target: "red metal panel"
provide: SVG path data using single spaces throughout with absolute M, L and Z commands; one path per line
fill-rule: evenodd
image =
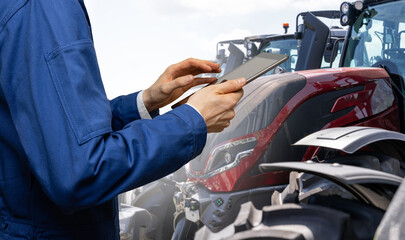
M 331 111 L 333 113 L 349 107 L 353 107 L 352 111 L 342 117 L 327 124 L 324 128 L 352 125 L 371 126 L 384 128 L 390 130 L 399 131 L 398 110 L 396 103 L 393 100 L 386 109 L 382 109 L 374 103 L 372 105 L 371 100 L 379 81 L 384 81 L 390 89 L 389 76 L 386 71 L 380 68 L 337 68 L 335 69 L 322 69 L 296 72 L 307 79 L 306 86 L 291 99 L 283 108 L 271 124 L 266 128 L 254 133 L 235 139 L 228 140 L 232 141 L 252 136 L 256 138 L 258 142 L 252 154 L 248 157 L 244 158 L 240 164 L 234 168 L 206 179 L 196 178 L 190 178 L 189 180 L 202 183 L 207 188 L 212 191 L 222 192 L 235 191 L 257 187 L 288 182 L 288 176 L 284 173 L 267 173 L 254 176 L 250 174 L 252 168 L 260 158 L 271 142 L 275 135 L 291 114 L 294 111 L 302 104 L 309 99 L 328 92 L 359 86 L 364 86 L 364 90 L 341 97 L 335 103 Z M 309 159 L 317 152 L 317 148 L 310 147 L 304 157 L 304 159 Z M 203 174 L 201 172 L 193 174 Z

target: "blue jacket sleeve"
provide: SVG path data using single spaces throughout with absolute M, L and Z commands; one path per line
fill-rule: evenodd
M 137 120 L 141 118 L 138 110 L 137 101 L 137 96 L 139 92 L 138 92 L 124 96 L 120 96 L 110 101 L 110 105 L 112 114 L 112 127 L 114 131 L 122 129 L 125 125 L 135 120 Z
M 1 70 L 1 82 L 11 114 L 32 173 L 38 179 L 47 195 L 64 210 L 69 212 L 103 203 L 120 193 L 160 178 L 176 170 L 200 153 L 205 143 L 207 132 L 205 122 L 195 110 L 186 105 L 150 120 L 133 120 L 137 118 L 135 111 L 124 101 L 130 101 L 136 104 L 136 94 L 116 99 L 111 102 L 106 98 L 99 71 L 89 25 L 82 5 L 76 0 L 51 1 L 47 0 L 29 0 L 21 9 L 8 20 L 4 30 L 0 34 L 0 54 L 2 67 L 7 66 Z M 120 122 L 114 127 L 114 115 Z
M 125 125 L 133 121 L 141 118 L 138 108 L 137 103 L 138 92 L 132 94 L 120 96 L 110 101 L 110 104 L 112 112 L 112 127 L 114 131 L 122 129 Z M 153 118 L 159 115 L 159 111 L 158 109 L 148 113 Z

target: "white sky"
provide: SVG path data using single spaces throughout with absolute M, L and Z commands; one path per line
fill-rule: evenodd
M 276 33 L 283 33 L 282 23 L 290 23 L 289 33 L 293 33 L 295 29 L 295 18 L 298 13 L 311 10 L 338 10 L 342 0 L 221 0 L 88 0 L 84 0 L 90 17 L 101 72 L 108 97 L 111 98 L 146 88 L 152 84 L 169 65 L 190 57 L 210 60 L 215 57 L 215 49 L 217 41 L 241 38 L 252 35 Z

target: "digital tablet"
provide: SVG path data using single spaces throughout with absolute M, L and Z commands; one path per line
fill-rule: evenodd
M 240 78 L 246 78 L 247 84 L 251 82 L 267 72 L 273 69 L 279 65 L 285 62 L 289 57 L 285 55 L 263 52 L 262 52 L 245 63 L 239 66 L 230 72 L 219 78 L 214 84 L 219 84 L 225 81 Z M 186 102 L 190 95 L 183 99 L 172 106 L 173 109 L 177 107 Z
M 244 77 L 247 81 L 247 84 L 286 61 L 289 57 L 286 55 L 277 54 L 262 52 L 245 63 L 239 66 L 232 71 L 219 78 L 218 81 L 214 84 L 218 84 L 224 81 L 229 80 L 240 78 Z

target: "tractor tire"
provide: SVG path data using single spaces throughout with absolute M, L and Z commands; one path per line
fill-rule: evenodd
M 323 197 L 313 200 L 312 204 L 287 204 L 275 206 L 266 206 L 261 210 L 257 210 L 251 202 L 243 204 L 240 212 L 232 227 L 234 231 L 229 231 L 229 228 L 218 233 L 211 233 L 208 228 L 204 227 L 197 232 L 196 237 L 197 240 L 208 239 L 212 240 L 219 239 L 233 240 L 252 239 L 273 239 L 296 240 L 331 239 L 330 240 L 372 239 L 384 212 L 379 209 L 363 205 L 354 201 L 338 198 Z
M 373 239 L 378 227 L 385 213 L 385 209 L 362 202 L 334 184 L 323 178 L 309 174 L 297 174 L 290 176 L 290 183 L 286 188 L 292 187 L 289 193 L 279 194 L 280 202 L 272 201 L 273 205 L 266 206 L 261 210 L 256 209 L 252 202 L 244 203 L 234 223 L 218 233 L 213 233 L 206 227 L 201 228 L 196 234 L 195 240 L 208 239 L 225 239 L 229 240 L 250 239 L 303 239 L 308 240 L 313 239 L 360 240 Z M 382 171 L 401 176 L 403 171 L 402 164 L 398 159 L 383 154 L 363 153 L 332 158 L 324 161 L 330 163 L 339 163 L 345 165 L 352 165 Z M 322 191 L 309 191 L 305 198 L 300 200 L 294 186 L 299 176 L 304 178 L 305 182 L 301 182 L 301 186 L 308 189 L 312 186 L 316 188 L 325 183 L 332 187 L 324 187 Z M 377 192 L 379 197 L 384 198 L 389 202 L 395 193 L 396 187 L 370 184 L 366 186 Z

